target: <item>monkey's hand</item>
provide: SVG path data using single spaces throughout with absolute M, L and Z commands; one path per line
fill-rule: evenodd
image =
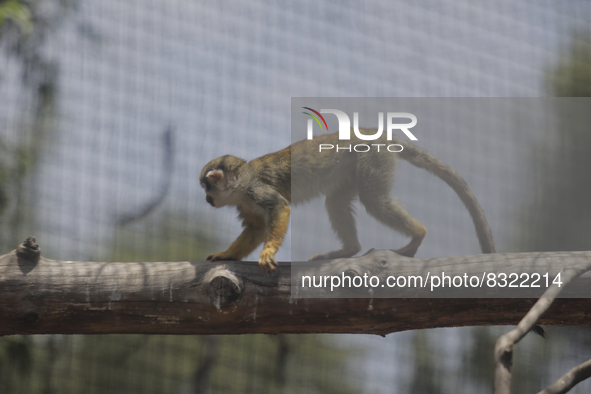
M 225 252 L 221 252 L 209 255 L 206 260 L 215 261 L 219 260 L 226 261 L 232 261 L 239 260 L 227 252 L 229 251 L 223 251 Z
M 259 260 L 259 264 L 262 269 L 267 273 L 270 274 L 275 272 L 278 265 L 277 261 L 274 258 L 274 252 L 267 250 L 263 250 L 260 256 Z

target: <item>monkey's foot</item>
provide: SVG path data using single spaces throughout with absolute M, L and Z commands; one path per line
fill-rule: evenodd
M 344 249 L 338 250 L 323 254 L 317 254 L 309 259 L 309 261 L 327 260 L 331 259 L 342 258 L 350 257 L 358 253 L 361 247 L 351 249 Z
M 263 270 L 264 271 L 269 274 L 273 273 L 276 271 L 276 267 L 278 267 L 278 264 L 274 258 L 274 252 L 270 251 L 263 250 L 260 256 L 259 260 L 259 264 L 260 266 Z
M 422 242 L 427 232 L 426 228 L 419 223 L 419 227 L 416 230 L 416 234 L 412 236 L 411 240 L 408 244 L 403 247 L 399 249 L 393 250 L 395 252 L 403 256 L 410 257 L 414 257 L 418 250 L 418 249 Z
M 418 246 L 413 248 L 409 248 L 409 245 L 408 245 L 404 247 L 396 250 L 391 250 L 394 251 L 394 252 L 403 256 L 410 257 L 414 257 L 418 249 Z
M 221 260 L 222 261 L 234 261 L 239 259 L 233 257 L 226 252 L 220 252 L 218 253 L 212 254 L 208 256 L 206 260 L 215 261 Z

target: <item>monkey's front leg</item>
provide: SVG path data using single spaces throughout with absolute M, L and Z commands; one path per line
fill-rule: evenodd
M 245 227 L 243 231 L 226 251 L 209 255 L 206 259 L 211 261 L 222 260 L 240 260 L 250 254 L 259 245 L 264 241 L 264 228 L 254 226 L 248 223 L 245 223 Z
M 282 206 L 276 216 L 272 218 L 269 227 L 269 233 L 259 259 L 259 264 L 264 271 L 268 273 L 274 273 L 278 264 L 274 258 L 274 257 L 283 240 L 288 227 L 290 212 L 290 208 L 287 204 Z

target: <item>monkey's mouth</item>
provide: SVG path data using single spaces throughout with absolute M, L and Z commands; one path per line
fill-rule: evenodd
M 214 207 L 215 207 L 214 201 L 212 197 L 210 196 L 206 196 L 206 201 L 211 205 Z

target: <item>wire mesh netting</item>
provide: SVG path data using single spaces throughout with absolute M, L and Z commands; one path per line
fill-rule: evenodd
M 586 1 L 501 1 L 480 4 L 457 0 L 402 2 L 179 1 L 0 0 L 0 255 L 9 252 L 30 235 L 35 235 L 46 258 L 84 261 L 200 261 L 213 252 L 224 250 L 241 231 L 234 209 L 212 209 L 197 179 L 204 163 L 227 153 L 249 160 L 290 145 L 291 97 L 464 97 L 591 96 L 591 4 Z M 466 393 L 491 391 L 494 342 L 508 327 L 468 327 L 393 333 L 384 338 L 365 335 L 110 336 L 12 336 L 0 338 L 0 393 L 124 393 L 313 392 L 324 393 Z M 508 134 L 500 118 L 494 132 L 462 134 L 449 125 L 454 119 L 444 119 L 426 148 L 463 174 L 487 212 L 499 252 L 591 249 L 590 141 L 587 118 L 574 128 L 560 127 L 567 110 L 556 108 L 556 126 Z M 450 256 L 480 253 L 471 221 L 456 196 L 434 179 L 402 163 L 397 171 L 393 194 L 430 230 L 416 257 Z M 587 359 L 591 346 L 587 329 L 572 327 L 547 327 L 548 340 L 528 335 L 515 351 L 514 392 L 536 392 L 551 383 L 573 366 Z M 292 235 L 289 231 L 276 259 L 290 261 Z M 591 384 L 583 383 L 571 392 L 588 393 Z M 402 245 L 405 237 L 393 235 L 392 243 Z M 256 260 L 260 248 L 247 258 Z M 388 231 L 375 222 L 377 232 Z

